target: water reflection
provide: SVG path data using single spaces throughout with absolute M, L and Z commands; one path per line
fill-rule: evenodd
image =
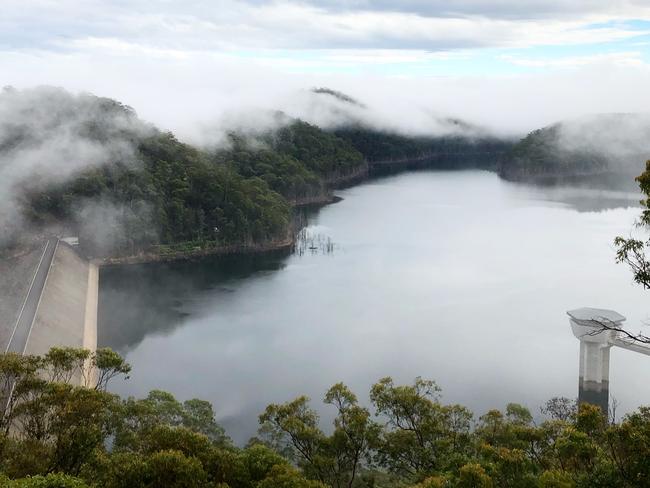
M 234 439 L 241 443 L 256 432 L 256 417 L 268 403 L 286 401 L 302 393 L 313 397 L 317 407 L 328 386 L 344 380 L 364 401 L 371 383 L 389 374 L 399 382 L 410 382 L 417 375 L 438 380 L 445 400 L 465 404 L 479 413 L 510 401 L 523 402 L 533 409 L 554 395 L 574 396 L 577 385 L 578 345 L 568 327 L 565 311 L 586 305 L 620 310 L 632 325 L 647 319 L 647 294 L 633 284 L 628 270 L 614 262 L 613 237 L 628 232 L 638 214 L 633 191 L 614 189 L 521 185 L 504 182 L 491 173 L 477 171 L 447 172 L 417 172 L 373 180 L 340 193 L 344 200 L 311 215 L 302 254 L 265 258 L 209 259 L 198 262 L 108 270 L 102 274 L 100 341 L 124 351 L 133 366 L 132 380 L 116 385 L 117 393 L 143 396 L 152 388 L 167 389 L 182 399 L 198 396 L 214 402 L 220 420 Z M 650 371 L 649 362 L 632 354 L 612 352 L 611 390 L 621 403 L 621 412 L 650 401 L 643 379 Z
M 125 353 L 139 344 L 148 334 L 168 334 L 185 324 L 187 318 L 201 316 L 201 301 L 213 294 L 227 295 L 233 292 L 237 282 L 253 276 L 280 270 L 285 266 L 286 252 L 259 256 L 231 256 L 227 258 L 205 257 L 200 260 L 104 268 L 101 273 L 99 311 L 98 344 Z
M 534 198 L 543 201 L 565 204 L 580 212 L 604 211 L 610 209 L 630 207 L 638 207 L 642 195 L 635 180 L 635 175 L 613 174 L 597 175 L 559 179 L 557 178 L 541 180 L 534 184 L 510 183 L 512 191 L 519 192 L 526 194 L 528 198 Z

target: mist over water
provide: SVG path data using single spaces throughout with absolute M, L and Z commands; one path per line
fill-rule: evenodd
M 647 293 L 633 284 L 630 271 L 614 262 L 613 237 L 628 234 L 639 211 L 633 182 L 614 190 L 571 186 L 536 187 L 505 182 L 492 173 L 477 171 L 449 172 L 422 171 L 381 178 L 338 193 L 344 200 L 311 214 L 309 232 L 333 244 L 330 252 L 306 252 L 289 256 L 208 259 L 194 262 L 103 270 L 100 303 L 100 344 L 118 348 L 134 368 L 130 380 L 113 384 L 117 393 L 142 397 L 153 388 L 168 390 L 182 400 L 197 397 L 213 402 L 219 420 L 236 442 L 243 443 L 257 431 L 257 416 L 268 403 L 287 401 L 307 393 L 328 420 L 330 411 L 320 402 L 329 385 L 343 381 L 365 401 L 371 384 L 388 374 L 398 382 L 410 382 L 417 375 L 436 380 L 442 388 L 443 401 L 467 404 L 477 416 L 512 401 L 523 403 L 536 412 L 543 402 L 553 396 L 573 397 L 577 394 L 578 343 L 571 333 L 565 311 L 582 306 L 612 308 L 627 316 L 630 329 L 637 332 L 648 318 Z M 645 380 L 650 370 L 650 360 L 626 351 L 613 350 L 611 362 L 611 394 L 620 402 L 619 413 L 650 402 Z

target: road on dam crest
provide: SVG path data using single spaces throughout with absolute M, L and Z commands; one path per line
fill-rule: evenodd
M 7 347 L 6 352 L 11 352 L 23 354 L 27 345 L 47 278 L 58 245 L 59 239 L 55 237 L 51 237 L 46 243 L 40 262 L 32 280 L 31 284 Z

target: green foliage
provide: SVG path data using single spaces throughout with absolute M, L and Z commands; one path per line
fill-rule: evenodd
M 371 421 L 369 410 L 359 406 L 355 395 L 344 384 L 340 383 L 331 388 L 325 396 L 325 403 L 335 406 L 338 413 L 334 421 L 334 432 L 328 436 L 319 429 L 317 414 L 308 405 L 308 397 L 301 397 L 282 405 L 270 405 L 260 417 L 261 428 L 260 433 L 281 452 L 286 452 L 286 447 L 308 477 L 338 488 L 352 486 L 360 473 L 364 459 L 369 459 L 371 446 L 376 443 L 380 429 L 378 425 Z
M 470 425 L 472 414 L 462 406 L 454 405 L 443 405 L 438 402 L 440 389 L 433 381 L 417 378 L 412 386 L 396 386 L 391 378 L 384 378 L 372 387 L 370 397 L 378 415 L 386 419 L 386 429 L 382 432 L 377 450 L 377 457 L 380 463 L 396 474 L 413 477 L 432 474 L 455 467 L 464 462 L 468 453 Z
M 101 349 L 93 353 L 82 349 L 54 348 L 42 357 L 20 356 L 12 354 L 0 355 L 0 375 L 15 389 L 10 409 L 5 417 L 4 434 L 0 436 L 0 471 L 6 478 L 0 478 L 0 486 L 17 487 L 72 487 L 99 486 L 107 488 L 136 488 L 229 486 L 233 488 L 254 488 L 260 484 L 314 488 L 321 485 L 309 481 L 284 458 L 266 446 L 257 444 L 245 449 L 235 449 L 215 420 L 213 408 L 208 402 L 196 399 L 180 402 L 167 392 L 152 391 L 146 399 L 121 399 L 107 392 L 110 381 L 131 371 L 130 366 L 117 354 L 107 349 Z
M 550 470 L 542 473 L 539 479 L 539 484 L 540 488 L 572 488 L 576 485 L 568 473 L 564 471 L 558 470 Z
M 267 477 L 259 482 L 256 486 L 258 488 L 322 488 L 326 486 L 322 483 L 306 479 L 296 470 L 286 465 L 277 465 L 272 468 Z
M 273 190 L 282 195 L 290 201 L 297 201 L 315 195 L 319 195 L 325 191 L 323 183 L 317 174 L 309 169 L 302 163 L 289 154 L 283 154 L 273 150 L 269 144 L 250 141 L 243 137 L 232 134 L 230 137 L 233 149 L 219 151 L 213 156 L 217 164 L 230 165 L 239 173 L 246 178 L 260 178 Z
M 163 450 L 154 453 L 148 458 L 147 467 L 149 478 L 146 486 L 156 487 L 181 488 L 200 488 L 206 485 L 207 479 L 207 475 L 203 469 L 201 463 L 195 458 L 186 456 L 180 452 L 171 450 L 167 451 Z
M 229 134 L 231 148 L 216 151 L 212 158 L 217 164 L 230 165 L 240 174 L 248 178 L 259 178 L 265 181 L 271 189 L 279 193 L 292 202 L 299 202 L 325 195 L 328 190 L 328 184 L 338 179 L 353 175 L 366 166 L 363 156 L 346 141 L 313 125 L 295 120 L 276 129 L 268 131 L 255 137 L 235 133 Z
M 418 488 L 451 487 L 526 487 L 649 486 L 647 468 L 650 416 L 649 410 L 644 408 L 625 418 L 621 424 L 608 425 L 599 408 L 591 405 L 582 405 L 576 410 L 572 401 L 554 398 L 545 407 L 550 419 L 536 426 L 530 411 L 522 405 L 508 404 L 504 412 L 493 410 L 480 417 L 475 429 L 471 428 L 472 413 L 462 407 L 440 404 L 439 389 L 434 382 L 417 378 L 412 385 L 397 385 L 389 378 L 384 378 L 371 388 L 370 397 L 375 411 L 384 424 L 373 424 L 377 430 L 366 429 L 368 446 L 366 454 L 360 464 L 360 473 L 348 486 L 364 483 L 373 487 L 379 479 L 380 486 L 397 486 L 410 483 Z M 341 414 L 335 419 L 333 435 L 329 436 L 320 430 L 315 412 L 309 408 L 308 399 L 301 397 L 282 405 L 271 405 L 260 419 L 262 423 L 261 434 L 270 433 L 269 439 L 288 443 L 306 476 L 332 486 L 341 486 L 341 476 L 326 468 L 336 464 L 347 450 L 345 445 L 329 451 L 325 448 L 336 436 Z M 331 388 L 325 398 L 327 403 L 354 404 L 356 398 L 342 383 Z
M 598 407 L 584 404 L 577 409 L 571 400 L 553 398 L 544 408 L 550 419 L 536 425 L 528 408 L 511 402 L 503 411 L 491 410 L 473 422 L 473 414 L 463 406 L 442 404 L 438 387 L 433 381 L 417 378 L 412 384 L 398 385 L 390 378 L 383 378 L 370 388 L 371 411 L 360 405 L 357 396 L 342 383 L 335 384 L 324 394 L 324 403 L 334 409 L 333 425 L 325 432 L 307 397 L 268 406 L 260 418 L 260 437 L 243 449 L 234 447 L 216 421 L 211 404 L 197 399 L 180 402 L 172 394 L 154 389 L 145 399 L 121 399 L 107 392 L 110 380 L 131 370 L 121 357 L 108 350 L 92 353 L 83 350 L 55 348 L 43 357 L 0 355 L 0 377 L 16 386 L 0 439 L 0 487 L 205 488 L 324 488 L 402 487 L 425 488 L 491 487 L 535 488 L 638 487 L 650 486 L 650 408 L 644 407 L 624 418 L 620 424 L 608 424 Z M 80 387 L 85 378 L 78 372 L 90 364 L 108 371 L 99 389 L 94 381 Z
M 279 129 L 269 137 L 273 148 L 280 153 L 291 156 L 302 163 L 311 171 L 326 179 L 343 176 L 355 171 L 359 166 L 363 165 L 363 155 L 347 141 L 305 122 L 296 121 Z
M 193 241 L 223 245 L 238 244 L 243 245 L 286 236 L 289 223 L 289 207 L 284 199 L 259 178 L 245 178 L 226 165 L 214 163 L 202 152 L 178 141 L 172 134 L 153 131 L 145 137 L 135 134 L 131 135 L 136 145 L 135 160 L 115 160 L 96 168 L 86 170 L 71 181 L 49 186 L 46 190 L 31 191 L 25 197 L 25 212 L 35 224 L 56 220 L 78 229 L 81 242 L 87 252 L 96 255 L 134 254 L 144 250 L 154 250 L 156 245 Z
M 134 450 L 143 449 L 147 442 L 157 442 L 168 432 L 168 428 L 182 428 L 169 433 L 180 442 L 183 434 L 191 434 L 192 440 L 202 443 L 204 442 L 222 446 L 229 445 L 230 441 L 226 436 L 222 428 L 217 424 L 212 407 L 209 403 L 196 399 L 180 403 L 169 393 L 153 389 L 149 394 L 147 398 L 139 400 L 129 398 L 123 402 L 121 416 L 121 424 L 118 426 L 114 443 L 116 448 Z M 177 445 L 174 449 L 181 450 Z
M 600 150 L 583 147 L 572 147 L 565 143 L 562 138 L 563 124 L 556 124 L 551 126 L 533 131 L 515 145 L 501 161 L 499 167 L 499 174 L 503 177 L 515 180 L 543 177 L 572 176 L 586 175 L 607 171 L 612 160 Z
M 360 125 L 347 125 L 334 130 L 335 135 L 348 142 L 362 154 L 370 163 L 387 162 L 403 162 L 421 160 L 428 161 L 428 166 L 445 168 L 476 167 L 491 169 L 495 166 L 497 161 L 509 150 L 512 144 L 508 141 L 485 136 L 476 137 L 460 135 L 453 135 L 433 137 L 419 136 L 409 136 L 396 133 L 373 129 Z M 459 134 L 464 131 L 467 127 L 459 127 Z
M 95 369 L 97 378 L 95 388 L 101 390 L 105 391 L 110 380 L 121 375 L 127 379 L 131 369 L 130 365 L 124 361 L 120 355 L 108 348 L 100 348 L 95 351 L 92 356 L 92 366 Z
M 55 382 L 70 383 L 75 374 L 83 374 L 86 363 L 91 358 L 91 354 L 90 350 L 70 348 L 52 347 L 44 358 L 50 367 L 50 381 Z
M 268 447 L 260 444 L 256 444 L 242 451 L 240 458 L 243 466 L 248 473 L 249 477 L 252 482 L 258 482 L 264 480 L 275 466 L 286 466 L 289 464 L 287 460 L 276 452 Z
M 433 476 L 427 478 L 420 483 L 412 486 L 411 488 L 444 488 L 449 486 L 449 480 L 444 477 L 438 476 Z
M 46 476 L 41 476 L 39 475 L 14 481 L 0 481 L 0 488 L 90 488 L 83 480 L 63 474 L 49 474 Z
M 633 274 L 634 281 L 646 288 L 650 288 L 650 263 L 646 257 L 646 250 L 650 245 L 650 240 L 619 236 L 615 238 L 614 242 L 617 249 L 616 259 L 618 263 L 623 263 L 628 265 Z M 637 224 L 637 226 L 646 230 L 650 227 L 650 159 L 646 163 L 646 168 L 644 172 L 636 178 L 641 190 L 646 197 L 640 202 L 643 208 L 640 218 Z M 635 337 L 642 342 L 650 342 L 649 338 L 642 336 Z
M 492 488 L 494 485 L 492 480 L 486 473 L 484 468 L 479 464 L 472 463 L 464 465 L 460 468 L 459 473 L 458 480 L 456 484 L 457 488 Z

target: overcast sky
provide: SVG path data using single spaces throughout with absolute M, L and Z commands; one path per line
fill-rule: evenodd
M 304 89 L 324 85 L 351 94 L 385 116 L 410 126 L 422 123 L 431 113 L 457 116 L 504 131 L 524 132 L 563 118 L 598 112 L 650 111 L 650 1 L 576 0 L 381 0 L 269 1 L 253 0 L 2 0 L 0 15 L 0 84 L 21 87 L 47 84 L 114 97 L 134 107 L 142 117 L 191 138 L 199 124 L 221 119 L 226 114 L 259 108 L 281 108 L 299 114 L 304 108 Z

